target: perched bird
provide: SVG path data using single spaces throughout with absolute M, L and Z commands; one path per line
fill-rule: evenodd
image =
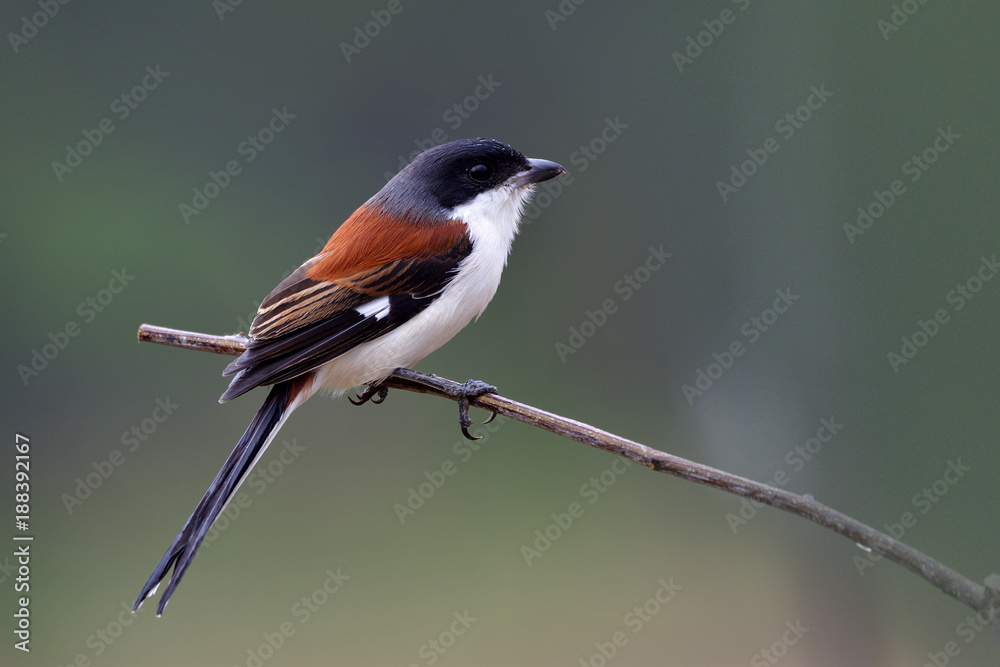
M 196 508 L 143 587 L 133 609 L 137 609 L 174 567 L 156 612 L 160 616 L 210 528 L 290 414 L 319 390 L 338 396 L 356 386 L 368 385 L 361 402 L 386 391 L 378 385 L 397 368 L 409 368 L 445 343 L 484 311 L 496 292 L 523 210 L 535 184 L 566 172 L 559 163 L 530 158 L 496 140 L 476 139 L 444 143 L 420 154 L 342 224 L 321 251 L 279 284 L 261 304 L 252 324 L 246 351 L 223 372 L 234 377 L 219 402 L 226 402 L 260 385 L 272 385 L 267 398 Z M 486 384 L 467 382 L 470 397 L 493 389 Z

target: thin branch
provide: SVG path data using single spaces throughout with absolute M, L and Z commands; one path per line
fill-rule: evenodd
M 583 423 L 570 419 L 494 394 L 487 394 L 469 400 L 469 404 L 623 457 L 649 468 L 757 501 L 800 516 L 842 535 L 860 545 L 909 569 L 949 595 L 989 618 L 995 634 L 1000 638 L 1000 575 L 992 574 L 986 578 L 985 587 L 907 545 L 811 498 L 786 491 L 665 453 Z M 244 350 L 246 338 L 241 335 L 215 336 L 142 324 L 137 337 L 143 341 L 237 356 Z M 460 384 L 438 376 L 421 374 L 407 369 L 398 369 L 381 384 L 387 387 L 433 395 L 453 400 L 459 393 Z

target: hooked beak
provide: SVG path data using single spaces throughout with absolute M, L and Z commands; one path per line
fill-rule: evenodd
M 548 160 L 529 158 L 528 161 L 529 167 L 510 178 L 510 183 L 516 187 L 536 184 L 553 178 L 567 171 L 564 167 L 557 163 Z

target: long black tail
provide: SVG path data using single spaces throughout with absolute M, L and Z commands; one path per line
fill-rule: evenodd
M 287 411 L 292 399 L 294 380 L 273 385 L 267 398 L 192 514 L 147 581 L 133 607 L 133 611 L 137 610 L 146 598 L 150 597 L 173 565 L 174 569 L 167 588 L 160 599 L 157 609 L 157 616 L 161 615 L 169 599 L 185 573 L 207 533 L 216 519 L 223 510 L 287 416 Z

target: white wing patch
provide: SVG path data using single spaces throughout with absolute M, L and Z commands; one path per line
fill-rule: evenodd
M 383 296 L 354 309 L 364 317 L 375 317 L 376 320 L 381 320 L 389 314 L 390 305 L 388 296 Z

